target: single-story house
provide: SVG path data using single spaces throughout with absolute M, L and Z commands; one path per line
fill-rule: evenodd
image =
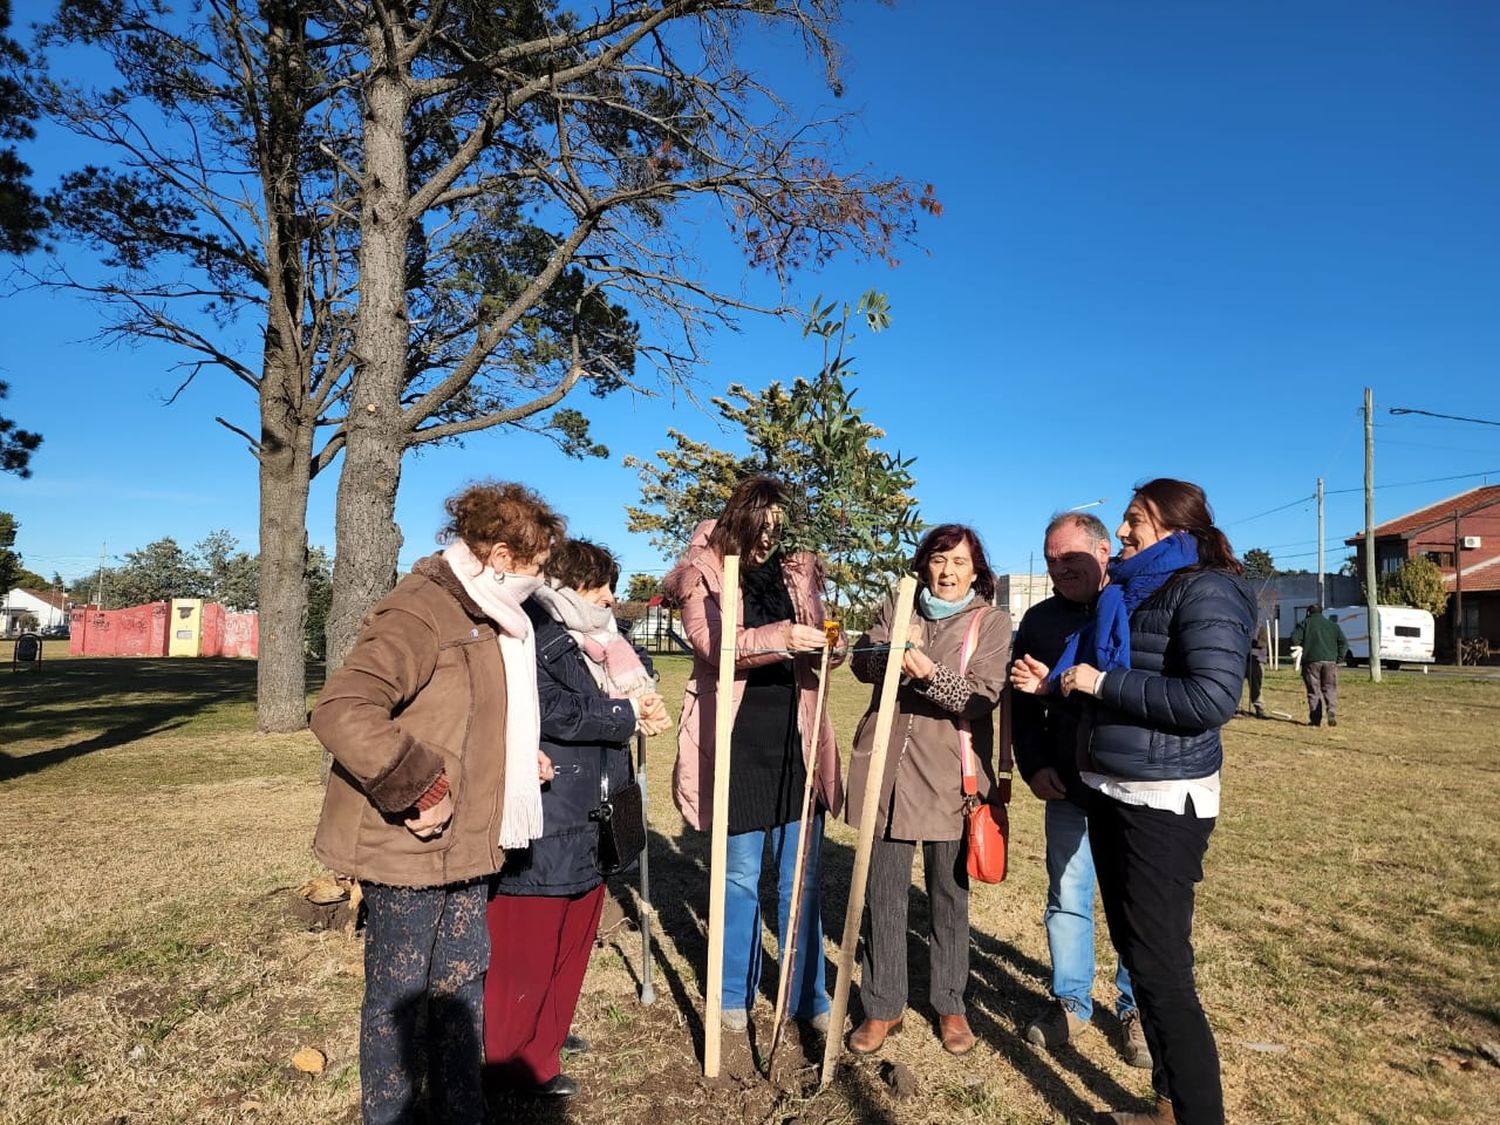
M 35 629 L 42 630 L 68 625 L 70 604 L 64 594 L 58 591 L 17 589 L 9 590 L 0 606 L 0 635 L 13 636 L 24 631 L 23 622 L 29 624 L 28 619 L 35 619 Z

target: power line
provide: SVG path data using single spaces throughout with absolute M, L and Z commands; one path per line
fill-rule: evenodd
M 1500 426 L 1500 421 L 1487 420 L 1463 416 L 1458 416 L 1411 408 L 1389 408 L 1389 413 L 1393 415 L 1420 415 L 1439 419 L 1450 420 L 1493 426 Z
M 1375 486 L 1375 491 L 1482 477 L 1500 476 L 1500 470 L 1487 471 L 1425 479 L 1420 481 L 1394 482 Z M 1316 501 L 1316 496 L 1305 496 L 1254 515 L 1227 522 L 1221 526 L 1230 527 L 1256 520 L 1297 506 Z M 1325 496 L 1358 493 L 1363 493 L 1363 486 L 1336 490 L 1325 490 Z M 1275 548 L 1261 548 L 1269 551 Z
M 1444 482 L 1500 475 L 1500 470 L 1487 471 L 1425 479 L 1417 481 L 1389 483 L 1375 486 L 1376 490 Z M 1364 491 L 1362 487 L 1337 490 L 1329 490 L 1326 495 L 1346 494 Z
M 1253 521 L 1298 505 L 1315 501 L 1315 496 L 1305 496 L 1252 516 L 1229 522 L 1226 526 L 1234 526 L 1241 523 Z

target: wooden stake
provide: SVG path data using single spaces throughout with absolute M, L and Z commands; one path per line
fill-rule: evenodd
M 739 578 L 739 555 L 729 555 L 724 558 L 718 688 L 716 700 L 713 795 L 711 822 L 710 889 L 708 935 L 708 962 L 705 1022 L 704 1072 L 706 1077 L 717 1078 L 720 1072 L 724 925 L 727 858 L 727 833 L 733 702 L 738 624 Z
M 814 716 L 811 761 L 806 763 L 804 788 L 794 862 L 794 879 L 789 907 L 788 923 L 781 953 L 777 996 L 767 1066 L 768 1073 L 774 1065 L 775 1054 L 786 1016 L 794 970 L 805 873 L 805 863 L 813 786 L 820 746 L 821 722 L 826 694 L 831 645 L 825 643 L 821 658 Z
M 916 590 L 916 578 L 908 574 L 900 583 L 891 627 L 890 646 L 882 687 L 862 808 L 862 814 L 840 949 L 837 976 L 819 1086 L 826 1086 L 832 1077 L 838 1057 L 843 1048 L 843 1029 L 856 947 L 861 927 L 867 879 L 884 770 L 895 712 L 902 662 Z

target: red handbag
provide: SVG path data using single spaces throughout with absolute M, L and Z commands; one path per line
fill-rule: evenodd
M 966 827 L 966 868 L 970 879 L 997 885 L 1006 877 L 1009 827 L 1007 805 L 1010 798 L 1009 746 L 1005 726 L 1005 716 L 1002 712 L 1001 737 L 1001 762 L 1003 773 L 990 802 L 981 801 L 977 794 L 977 779 L 974 767 L 971 729 L 967 720 L 958 720 L 963 776 L 963 804 Z M 966 636 L 958 674 L 964 675 L 986 610 L 980 610 L 974 614 Z

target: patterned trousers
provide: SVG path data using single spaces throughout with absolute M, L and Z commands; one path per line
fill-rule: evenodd
M 360 1050 L 363 1122 L 367 1125 L 397 1125 L 425 1121 L 447 1125 L 483 1125 L 487 1116 L 481 1084 L 483 980 L 489 949 L 485 917 L 486 888 L 483 881 L 446 887 L 404 888 L 367 883 L 363 891 L 368 913 L 365 946 L 366 989 L 362 1008 Z

